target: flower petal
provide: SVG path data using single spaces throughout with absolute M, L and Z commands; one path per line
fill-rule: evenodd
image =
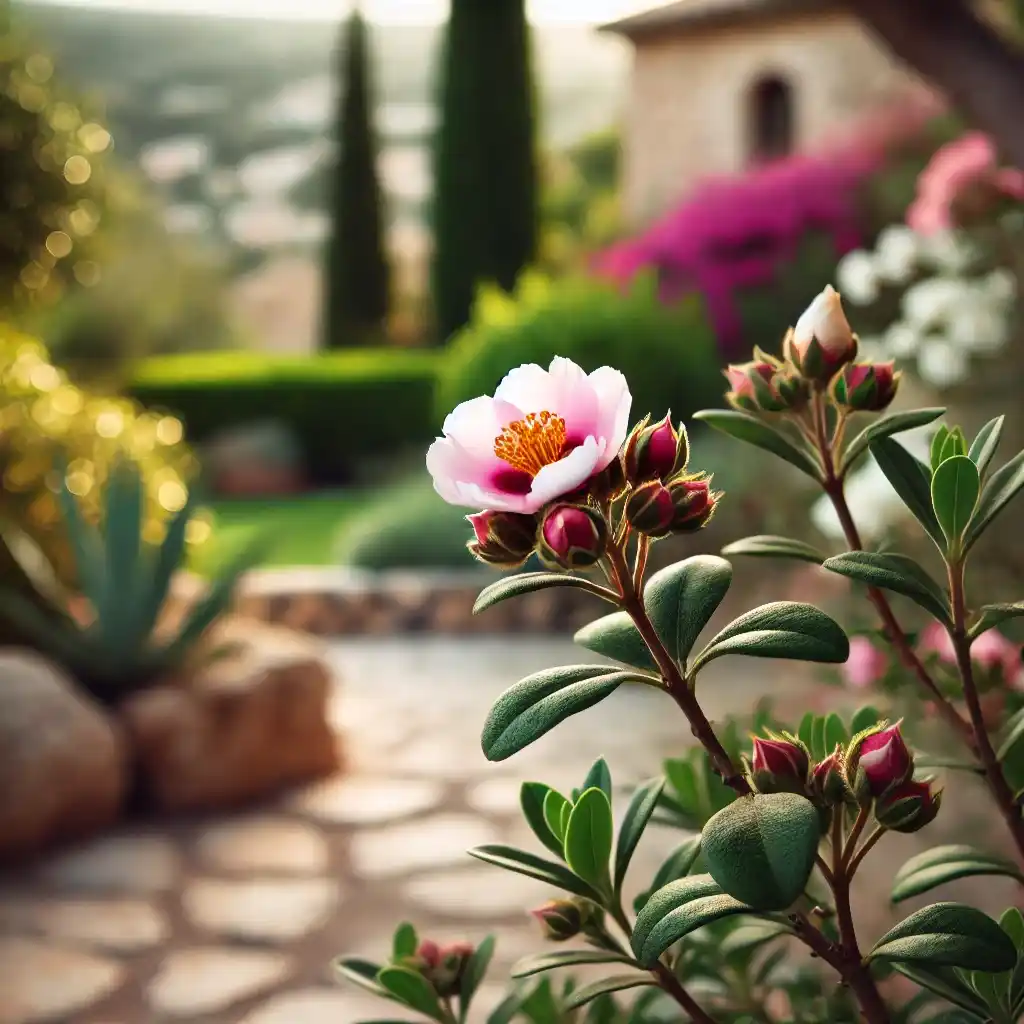
M 555 412 L 557 395 L 550 373 L 537 364 L 525 364 L 510 371 L 501 382 L 495 392 L 494 399 L 516 406 L 525 413 L 547 410 Z
M 627 380 L 622 373 L 610 367 L 601 367 L 590 374 L 588 379 L 596 395 L 600 411 L 600 418 L 594 436 L 605 439 L 605 447 L 598 470 L 605 468 L 618 453 L 628 434 L 632 399 Z
M 508 424 L 523 417 L 522 411 L 516 406 L 500 399 L 483 396 L 462 403 L 446 417 L 442 428 L 445 435 L 457 440 L 461 446 L 479 457 L 493 459 L 494 440 Z
M 529 494 L 525 496 L 525 512 L 536 512 L 544 505 L 556 498 L 576 490 L 596 472 L 606 448 L 606 442 L 590 436 L 579 446 L 558 462 L 543 467 L 535 477 Z

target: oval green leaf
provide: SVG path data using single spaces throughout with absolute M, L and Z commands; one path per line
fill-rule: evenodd
M 613 798 L 611 773 L 605 758 L 599 758 L 590 768 L 581 788 L 581 792 L 595 787 L 603 790 L 611 804 Z
M 1024 602 L 1014 602 L 982 606 L 978 620 L 970 629 L 970 637 L 975 638 L 1005 621 L 1016 618 L 1024 617 Z
M 723 558 L 707 555 L 698 555 L 675 564 L 653 575 L 647 583 L 644 592 L 644 605 L 660 639 L 677 662 L 684 663 L 699 635 L 723 600 L 731 584 L 733 574 L 731 565 Z
M 904 555 L 855 550 L 829 558 L 823 564 L 824 568 L 845 577 L 870 586 L 900 594 L 912 600 L 942 622 L 948 623 L 950 619 L 948 600 L 942 589 L 916 561 Z
M 557 791 L 550 789 L 546 795 L 543 810 L 544 821 L 550 831 L 562 844 L 562 849 L 558 851 L 560 856 L 564 854 L 564 843 L 565 831 L 563 824 L 571 810 L 571 806 L 568 800 Z
M 392 942 L 392 960 L 399 960 L 414 955 L 419 944 L 416 931 L 412 923 L 404 922 L 398 926 L 394 934 Z
M 408 968 L 388 965 L 382 968 L 377 977 L 379 984 L 397 1001 L 439 1022 L 443 1022 L 447 1019 L 434 989 L 423 975 Z
M 534 834 L 546 848 L 561 858 L 564 854 L 563 843 L 548 825 L 544 811 L 546 797 L 551 790 L 546 784 L 535 782 L 523 782 L 520 792 L 520 805 L 526 820 Z
M 551 970 L 574 966 L 585 966 L 608 963 L 617 963 L 640 967 L 636 961 L 622 954 L 606 950 L 573 950 L 569 951 L 530 955 L 517 962 L 511 969 L 511 977 L 517 979 L 533 976 Z
M 1024 880 L 1019 870 L 1012 864 L 1002 858 L 966 845 L 945 845 L 926 850 L 907 861 L 900 869 L 893 883 L 891 896 L 892 902 L 897 903 L 929 891 L 934 888 L 960 878 L 989 875 L 1010 877 Z
M 666 780 L 662 777 L 650 780 L 642 785 L 634 792 L 619 831 L 616 846 L 614 869 L 614 892 L 619 892 L 624 881 L 629 864 L 642 835 L 654 812 L 664 788 Z
M 844 663 L 849 656 L 849 642 L 841 627 L 820 609 L 805 603 L 783 601 L 761 606 L 739 617 L 718 633 L 696 659 L 695 665 L 702 665 L 726 653 L 756 657 L 789 659 L 823 663 Z
M 699 834 L 682 843 L 668 856 L 656 873 L 649 889 L 639 894 L 634 901 L 634 911 L 639 914 L 653 893 L 669 884 L 688 875 L 699 857 L 701 838 Z
M 459 1020 L 462 1024 L 466 1021 L 473 999 L 489 968 L 495 949 L 495 939 L 493 935 L 489 935 L 480 942 L 466 964 L 460 984 L 459 995 Z
M 1017 952 L 1013 942 L 994 920 L 975 908 L 959 903 L 945 902 L 929 906 L 909 916 L 884 935 L 867 955 L 867 959 L 904 963 L 920 963 L 931 967 L 940 966 L 995 972 L 1010 971 L 1017 962 Z
M 968 454 L 978 468 L 979 474 L 983 479 L 987 469 L 997 450 L 1003 428 L 1005 416 L 998 416 L 987 423 L 983 426 L 971 444 Z
M 654 892 L 637 916 L 631 941 L 633 951 L 640 963 L 647 967 L 652 966 L 665 951 L 685 936 L 711 922 L 736 914 L 753 912 L 750 907 L 723 892 L 711 876 L 707 874 L 680 879 Z
M 382 966 L 366 959 L 354 957 L 339 957 L 332 962 L 332 970 L 335 976 L 340 980 L 348 981 L 362 989 L 383 998 L 391 998 L 387 991 L 378 983 L 377 978 Z
M 607 893 L 611 890 L 609 864 L 614 838 L 614 823 L 610 804 L 607 795 L 600 788 L 591 788 L 582 793 L 569 815 L 565 838 L 565 855 L 567 864 L 574 873 L 601 893 Z
M 738 799 L 712 817 L 702 831 L 702 849 L 710 874 L 725 893 L 759 911 L 779 911 L 787 909 L 803 893 L 814 867 L 821 835 L 820 818 L 814 805 L 802 796 L 786 793 L 756 794 Z
M 601 617 L 579 630 L 574 637 L 574 643 L 595 653 L 643 670 L 658 672 L 658 667 L 650 651 L 629 615 L 624 611 Z
M 590 886 L 562 864 L 550 861 L 527 852 L 501 844 L 491 844 L 470 849 L 467 854 L 479 860 L 526 876 L 598 903 L 601 896 Z
M 756 535 L 731 543 L 722 549 L 722 554 L 728 556 L 768 557 L 794 559 L 820 565 L 827 557 L 812 546 L 800 540 L 773 535 Z
M 876 420 L 866 427 L 848 443 L 844 451 L 841 460 L 840 476 L 845 473 L 873 442 L 902 432 L 920 427 L 932 422 L 944 414 L 945 408 L 925 408 L 924 409 L 892 414 Z
M 932 505 L 943 532 L 950 546 L 958 545 L 971 520 L 978 502 L 981 487 L 978 468 L 967 455 L 955 455 L 944 460 L 934 473 L 931 484 Z M 948 443 L 956 438 L 951 435 Z
M 879 467 L 897 494 L 941 550 L 945 551 L 945 539 L 932 506 L 931 495 L 931 474 L 928 468 L 897 442 L 889 438 L 882 438 L 870 444 L 870 451 Z
M 565 666 L 545 670 L 527 677 L 504 692 L 491 708 L 484 725 L 482 736 L 482 749 L 489 761 L 500 761 L 506 759 L 544 735 L 566 718 L 590 708 L 611 694 L 623 683 L 635 677 L 634 673 L 613 671 L 606 666 Z
M 564 1009 L 570 1011 L 581 1007 L 604 995 L 619 991 L 642 987 L 650 987 L 656 984 L 650 974 L 635 974 L 614 975 L 582 986 L 572 991 L 565 999 L 563 1003 Z
M 554 587 L 574 587 L 585 589 L 599 597 L 610 601 L 611 597 L 605 597 L 586 580 L 566 573 L 537 573 L 516 574 L 503 578 L 483 589 L 477 598 L 473 608 L 473 614 L 478 614 L 507 599 Z
M 989 479 L 982 490 L 974 517 L 966 533 L 964 546 L 965 550 L 969 549 L 977 540 L 1001 511 L 1013 498 L 1024 485 L 1024 452 L 1021 452 L 994 473 Z
M 820 481 L 822 473 L 817 462 L 808 449 L 753 415 L 737 410 L 716 410 L 701 410 L 694 415 L 694 419 L 701 420 L 718 431 L 772 453 L 786 461 L 814 479 Z

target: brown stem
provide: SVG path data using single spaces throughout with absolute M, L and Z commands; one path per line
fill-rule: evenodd
M 949 565 L 949 578 L 953 618 L 953 629 L 950 633 L 962 682 L 963 693 L 973 729 L 976 752 L 984 772 L 986 780 L 1014 842 L 1020 859 L 1024 862 L 1024 823 L 1013 792 L 1004 774 L 996 752 L 989 737 L 974 676 L 970 649 L 971 641 L 967 629 L 967 618 L 963 562 Z
M 691 1021 L 703 1024 L 715 1024 L 714 1018 L 704 1011 L 687 991 L 672 971 L 664 964 L 659 962 L 651 972 L 657 977 L 660 987 L 667 993 L 686 1011 Z
M 871 834 L 861 847 L 848 859 L 847 874 L 851 880 L 854 876 L 862 861 L 879 840 L 884 836 L 886 830 L 879 825 Z
M 907 636 L 898 622 L 885 594 L 877 588 L 869 586 L 867 590 L 868 597 L 882 621 L 884 634 L 896 652 L 904 667 L 911 671 L 928 694 L 951 729 L 974 750 L 975 741 L 972 729 L 940 691 L 923 664 L 913 649 Z M 837 514 L 847 542 L 853 550 L 863 550 L 862 542 L 845 497 L 843 481 L 830 474 L 824 483 L 824 488 Z

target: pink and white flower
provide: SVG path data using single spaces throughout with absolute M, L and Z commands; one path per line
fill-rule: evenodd
M 535 364 L 523 365 L 507 374 L 492 397 L 483 396 L 460 404 L 443 423 L 443 436 L 434 441 L 427 454 L 427 466 L 438 494 L 450 504 L 472 508 L 532 514 L 557 498 L 575 491 L 608 465 L 617 455 L 628 433 L 631 395 L 623 374 L 607 366 L 588 374 L 567 358 L 555 357 L 547 371 Z

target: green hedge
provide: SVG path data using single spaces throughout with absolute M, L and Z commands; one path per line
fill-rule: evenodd
M 438 358 L 434 353 L 371 349 L 303 356 L 280 356 L 249 352 L 195 353 L 153 358 L 137 366 L 128 391 L 144 405 L 169 411 L 183 419 L 190 442 L 203 442 L 223 430 L 271 418 L 288 425 L 300 440 L 310 477 L 318 483 L 346 478 L 361 461 L 429 442 L 436 432 L 434 408 Z

